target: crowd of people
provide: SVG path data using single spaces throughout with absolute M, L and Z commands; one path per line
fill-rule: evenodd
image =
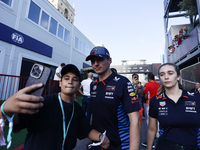
M 189 36 L 190 30 L 191 29 L 187 29 L 189 28 L 185 26 L 182 30 L 182 28 L 179 29 L 179 34 L 176 34 L 173 40 L 172 41 L 172 45 L 170 45 L 168 46 L 169 52 L 169 53 L 173 53 L 178 46 L 179 48 L 179 46 L 182 42 L 184 40 Z
M 147 150 L 152 150 L 153 147 L 157 150 L 195 150 L 200 149 L 200 142 L 199 138 L 200 130 L 200 105 L 199 100 L 200 96 L 197 92 L 200 87 L 195 87 L 195 92 L 186 91 L 180 87 L 179 81 L 181 77 L 179 69 L 175 64 L 169 63 L 162 64 L 157 71 L 160 79 L 161 85 L 155 81 L 154 74 L 148 73 L 148 82 L 142 87 L 138 74 L 132 74 L 132 82 L 124 76 L 118 74 L 116 69 L 111 69 L 110 65 L 112 61 L 108 50 L 104 47 L 97 46 L 93 48 L 85 61 L 91 61 L 92 68 L 98 76 L 97 80 L 92 81 L 92 73 L 88 73 L 88 78 L 81 82 L 81 76 L 80 72 L 76 66 L 72 64 L 68 64 L 61 68 L 59 84 L 62 92 L 40 97 L 28 94 L 30 91 L 35 90 L 43 86 L 42 84 L 35 84 L 20 90 L 15 94 L 7 99 L 1 106 L 0 115 L 0 126 L 9 125 L 9 131 L 7 140 L 9 148 L 12 139 L 11 136 L 13 126 L 14 132 L 18 132 L 22 129 L 27 128 L 27 134 L 24 145 L 24 150 L 46 149 L 53 150 L 57 149 L 68 150 L 72 150 L 76 145 L 76 139 L 83 139 L 88 137 L 87 147 L 94 142 L 98 142 L 90 149 L 95 150 L 109 149 L 107 150 L 139 150 L 141 144 L 147 146 Z M 140 134 L 142 119 L 145 115 L 148 119 L 147 141 L 140 142 Z M 83 83 L 83 109 L 73 98 L 74 95 L 80 88 Z M 6 143 L 1 130 L 0 132 L 0 143 Z M 85 114 L 85 109 L 88 100 L 89 104 L 87 108 L 89 112 L 87 118 Z M 89 122 L 92 113 L 92 126 Z M 157 144 L 154 144 L 157 137 Z

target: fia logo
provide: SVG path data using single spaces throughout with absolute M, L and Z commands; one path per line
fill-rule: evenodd
M 11 36 L 12 40 L 17 43 L 20 44 L 22 44 L 24 41 L 24 39 L 22 35 L 15 33 L 14 32 Z

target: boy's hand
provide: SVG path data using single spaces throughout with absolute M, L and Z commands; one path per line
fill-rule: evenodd
M 14 113 L 34 114 L 38 112 L 38 109 L 42 107 L 43 105 L 43 97 L 40 97 L 32 95 L 26 94 L 28 93 L 35 89 L 40 88 L 44 85 L 42 84 L 35 84 L 28 87 L 24 88 L 20 90 L 15 94 L 7 99 L 5 103 L 3 108 L 4 112 L 8 115 Z
M 107 136 L 105 136 L 105 138 L 102 144 L 101 143 L 101 147 L 104 149 L 106 149 L 110 146 L 110 142 Z

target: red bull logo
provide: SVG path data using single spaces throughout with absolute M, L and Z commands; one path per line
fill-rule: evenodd
M 132 100 L 137 100 L 137 98 L 135 97 L 133 97 Z
M 162 98 L 162 94 L 159 95 L 155 97 L 158 98 L 156 99 Z

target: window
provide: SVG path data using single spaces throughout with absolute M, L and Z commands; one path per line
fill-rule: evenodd
M 55 35 L 56 35 L 57 27 L 57 21 L 55 19 L 51 18 L 49 32 L 50 32 Z
M 67 43 L 69 43 L 69 38 L 70 32 L 66 29 L 65 28 L 64 41 Z
M 28 16 L 29 20 L 30 19 L 36 23 L 38 24 L 40 12 L 40 7 L 37 5 L 32 1 L 31 2 Z
M 1 1 L 6 4 L 10 6 L 11 6 L 12 2 L 12 0 L 0 0 Z
M 83 42 L 82 49 L 82 50 L 85 55 L 86 51 L 86 46 Z
M 76 37 L 75 38 L 75 48 L 78 50 L 79 39 Z
M 91 49 L 90 50 L 88 46 L 86 46 L 86 55 L 88 55 L 90 53 Z
M 42 10 L 42 15 L 40 25 L 46 29 L 48 28 L 49 16 L 43 11 Z
M 64 30 L 63 25 L 62 27 L 59 23 L 58 36 L 59 37 L 62 39 L 63 39 L 63 28 Z
M 82 43 L 79 39 L 79 51 L 83 52 L 82 51 Z

